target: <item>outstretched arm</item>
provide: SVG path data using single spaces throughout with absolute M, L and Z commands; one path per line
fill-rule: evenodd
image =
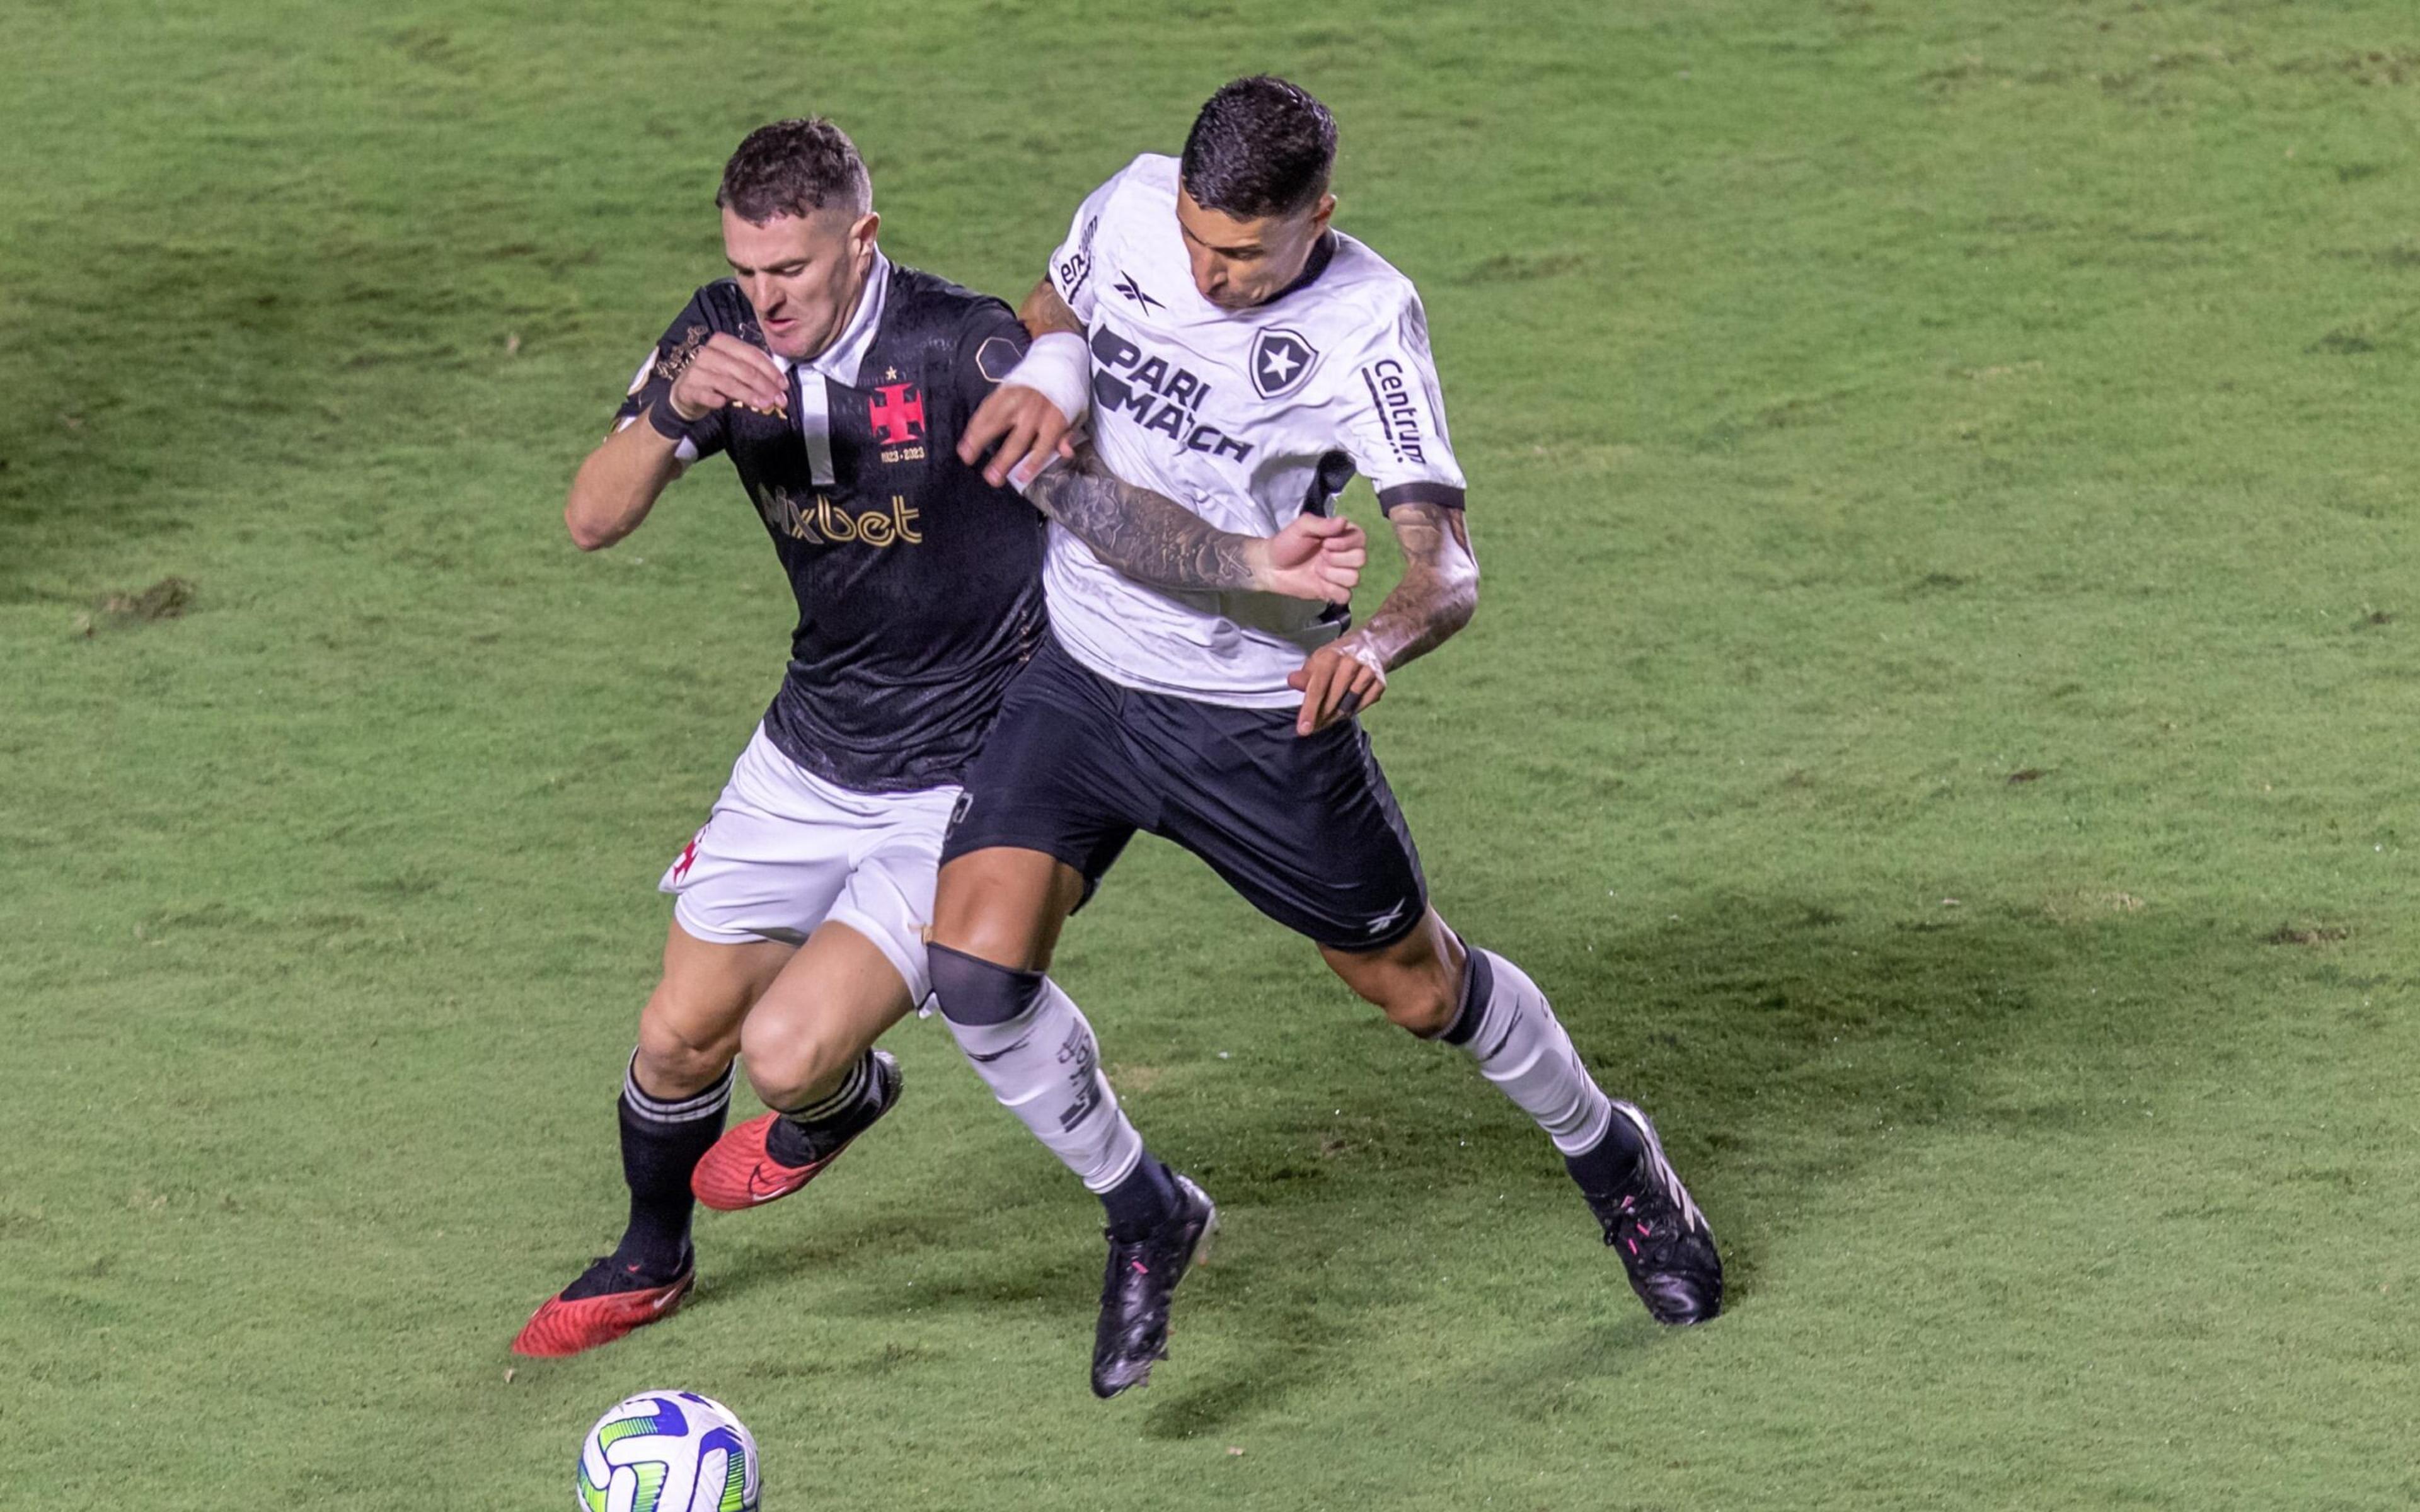
M 1209 591 L 1255 591 L 1334 603 L 1348 602 L 1366 557 L 1366 541 L 1358 528 L 1347 520 L 1306 514 L 1271 538 L 1220 531 L 1175 501 L 1111 476 L 1088 447 L 1072 459 L 1059 457 L 1025 488 L 1027 500 L 1086 543 L 1106 564 L 1138 581 L 1163 588 Z
M 1288 682 L 1305 694 L 1297 718 L 1297 734 L 1308 735 L 1347 715 L 1373 704 L 1383 693 L 1388 672 L 1437 647 L 1466 625 L 1475 611 L 1479 573 L 1462 509 L 1421 501 L 1398 504 L 1388 517 L 1404 557 L 1404 575 L 1368 622 L 1314 653 Z

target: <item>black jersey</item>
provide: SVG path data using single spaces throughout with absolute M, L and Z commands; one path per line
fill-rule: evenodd
M 1040 642 L 1046 621 L 1039 578 L 1045 518 L 1013 491 L 992 487 L 954 455 L 960 431 L 975 408 L 1024 350 L 1028 336 L 1008 305 L 916 270 L 879 264 L 881 306 L 851 385 L 793 363 L 789 418 L 725 409 L 686 428 L 698 455 L 727 452 L 772 539 L 799 607 L 786 677 L 764 719 L 771 740 L 816 777 L 862 792 L 908 791 L 954 782 L 976 750 L 1010 679 Z M 697 348 L 716 332 L 765 346 L 752 308 L 733 280 L 701 287 L 660 341 L 618 414 L 626 421 L 659 399 Z M 823 384 L 829 440 L 817 434 L 814 457 L 799 425 L 802 383 Z

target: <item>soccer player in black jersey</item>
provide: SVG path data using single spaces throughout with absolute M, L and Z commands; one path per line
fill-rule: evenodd
M 785 679 L 707 820 L 664 873 L 675 915 L 618 1102 L 629 1218 L 619 1245 L 537 1309 L 513 1344 L 521 1354 L 563 1356 L 605 1343 L 675 1310 L 693 1281 L 692 1197 L 726 1211 L 795 1193 L 895 1103 L 902 1080 L 876 1040 L 929 994 L 923 945 L 942 836 L 969 764 L 1010 680 L 1044 635 L 1039 573 L 1046 518 L 1057 518 L 1137 578 L 1182 589 L 1248 576 L 1260 591 L 1334 602 L 1348 598 L 1364 553 L 1357 531 L 1326 519 L 1260 539 L 1218 531 L 1166 499 L 1088 514 L 995 487 L 956 455 L 958 428 L 1027 349 L 1026 332 L 1007 305 L 883 257 L 866 170 L 849 139 L 827 120 L 785 120 L 752 132 L 726 164 L 718 198 L 731 277 L 699 289 L 640 368 L 610 435 L 583 462 L 571 486 L 565 520 L 582 549 L 606 548 L 638 529 L 665 487 L 695 460 L 727 452 L 790 579 L 799 609 Z M 721 1132 L 739 1055 L 770 1114 Z

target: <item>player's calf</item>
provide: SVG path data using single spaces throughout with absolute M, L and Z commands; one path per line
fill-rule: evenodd
M 703 1090 L 681 1097 L 659 1097 L 644 1087 L 635 1056 L 619 1103 L 622 1163 L 630 1198 L 628 1225 L 612 1257 L 618 1274 L 630 1284 L 663 1285 L 690 1267 L 690 1171 L 721 1134 L 735 1081 L 735 1069 L 727 1063 L 720 1078 Z M 589 1276 L 574 1288 L 597 1281 Z
M 1462 1007 L 1440 1038 L 1472 1055 L 1484 1077 L 1527 1112 L 1550 1136 L 1624 1268 L 1632 1288 L 1659 1321 L 1677 1325 L 1708 1320 L 1721 1310 L 1723 1271 L 1710 1228 L 1665 1156 L 1651 1121 L 1636 1106 L 1608 1098 L 1590 1075 L 1544 994 L 1519 967 L 1493 951 L 1468 949 Z
M 1215 1210 L 1196 1185 L 1172 1172 L 1145 1149 L 1099 1069 L 1099 1050 L 1089 1023 L 1067 995 L 1041 972 L 1012 969 L 937 944 L 929 949 L 931 975 L 945 1021 L 970 1061 L 995 1093 L 1103 1202 L 1109 1247 L 1092 1369 L 1093 1388 L 1105 1398 L 1146 1381 L 1153 1364 L 1166 1353 L 1170 1304 L 1176 1283 L 1203 1252 L 1216 1221 Z
M 1146 1158 L 1141 1141 L 1100 1071 L 1098 1047 L 1089 1023 L 1072 999 L 1042 972 L 1015 970 L 938 944 L 929 948 L 931 975 L 941 1013 L 962 1051 L 1000 1101 L 1095 1193 L 1110 1205 L 1115 1225 L 1117 1195 Z M 1161 1186 L 1150 1194 L 1152 1211 L 1133 1214 L 1137 1229 L 1155 1227 L 1173 1210 L 1173 1186 Z
M 617 1105 L 624 1172 L 629 1194 L 629 1219 L 614 1252 L 595 1261 L 564 1290 L 539 1306 L 514 1342 L 516 1352 L 531 1355 L 566 1355 L 605 1344 L 675 1309 L 694 1280 L 694 1262 L 689 1237 L 693 1203 L 690 1190 L 690 1173 L 721 1134 L 736 1075 L 727 1062 L 719 1080 L 685 1097 L 662 1098 L 646 1089 L 635 1054 Z
M 675 1310 L 693 1280 L 691 1171 L 721 1134 L 731 1095 L 741 1021 L 792 953 L 789 947 L 768 942 L 728 946 L 696 938 L 675 924 L 667 933 L 662 974 L 642 1014 L 638 1040 L 616 1101 L 622 1165 L 629 1196 L 628 1224 L 617 1244 L 533 1315 L 513 1346 L 519 1352 L 551 1355 L 572 1353 L 608 1342 Z
M 1484 1076 L 1547 1133 L 1623 1265 L 1633 1288 L 1659 1320 L 1678 1324 L 1710 1319 L 1721 1306 L 1722 1272 L 1710 1229 L 1664 1154 L 1644 1113 L 1609 1098 L 1591 1076 L 1542 990 L 1518 966 L 1495 952 L 1465 947 L 1432 911 L 1412 933 L 1391 948 L 1357 955 L 1328 949 L 1326 956 L 1349 984 L 1411 1032 L 1463 1049 Z

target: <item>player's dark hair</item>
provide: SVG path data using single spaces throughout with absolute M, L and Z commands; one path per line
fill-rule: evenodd
M 777 215 L 803 216 L 815 209 L 834 207 L 861 214 L 871 208 L 870 178 L 856 147 L 845 132 L 829 120 L 818 117 L 785 119 L 768 124 L 750 133 L 727 162 L 716 198 L 718 208 L 729 208 L 752 224 L 762 224 Z
M 1336 148 L 1336 128 L 1328 110 L 1308 92 L 1281 79 L 1264 75 L 1236 79 L 1215 93 L 1198 114 L 1182 153 L 1181 177 L 1185 191 L 1201 206 L 1241 220 L 1293 213 L 1314 204 L 1327 189 Z

